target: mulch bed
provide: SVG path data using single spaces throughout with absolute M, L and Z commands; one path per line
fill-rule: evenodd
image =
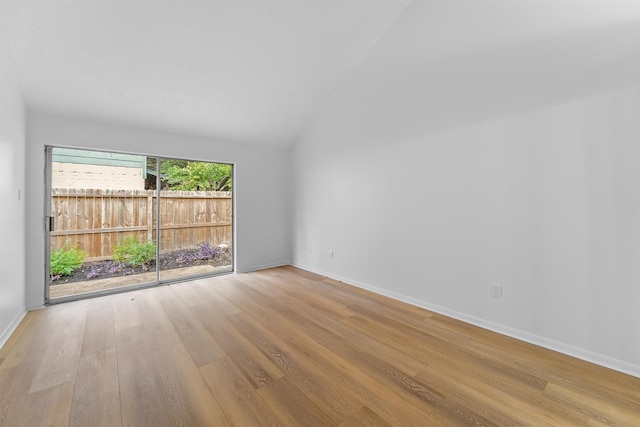
M 80 268 L 68 276 L 60 276 L 50 281 L 51 286 L 102 279 L 120 277 L 151 272 L 155 271 L 156 265 L 155 260 L 151 261 L 147 266 L 128 266 L 119 265 L 110 260 L 104 261 L 96 261 L 84 263 Z M 228 266 L 232 264 L 232 248 L 229 246 L 221 249 L 220 253 L 211 259 L 197 259 L 196 255 L 197 249 L 183 250 L 161 253 L 159 258 L 161 270 L 167 270 L 202 265 L 210 265 L 214 267 Z

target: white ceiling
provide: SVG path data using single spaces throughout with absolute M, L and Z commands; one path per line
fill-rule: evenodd
M 445 98 L 455 99 L 463 79 L 469 80 L 464 90 L 493 95 L 491 103 L 508 105 L 527 96 L 524 86 L 533 95 L 543 89 L 559 91 L 578 74 L 581 79 L 619 65 L 621 73 L 608 72 L 607 77 L 628 83 L 640 70 L 632 68 L 638 54 L 640 0 L 369 0 L 111 0 L 60 0 L 56 1 L 0 0 L 26 103 L 30 109 L 81 118 L 242 143 L 287 146 L 296 140 L 330 92 L 344 82 L 355 67 L 370 67 L 382 80 L 389 69 L 401 69 L 408 74 L 423 73 L 426 84 L 419 88 L 421 98 L 435 100 L 419 107 L 436 111 Z M 500 69 L 517 90 L 505 91 Z M 562 76 L 557 87 L 549 84 L 549 74 Z
M 357 128 L 362 140 L 393 141 L 517 114 L 601 93 L 640 85 L 640 0 L 413 0 L 359 65 L 356 78 L 352 78 L 340 91 L 340 101 L 326 112 L 340 122 L 341 111 L 353 112 L 348 121 L 369 124 Z
M 49 1 L 5 0 L 10 39 L 24 96 L 29 108 L 70 116 L 239 142 L 285 146 L 293 142 L 320 102 L 346 71 L 355 65 L 404 7 L 408 0 L 173 0 L 168 1 L 130 0 L 105 1 L 69 0 Z

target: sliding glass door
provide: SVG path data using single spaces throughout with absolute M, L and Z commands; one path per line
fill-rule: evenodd
M 157 216 L 160 220 L 159 232 L 160 236 L 160 260 L 158 264 L 161 281 L 172 280 L 232 271 L 232 168 L 229 164 L 171 159 L 160 159 L 160 167 L 163 184 Z
M 232 195 L 233 165 L 199 161 L 194 161 L 88 150 L 49 147 L 47 154 L 48 205 L 47 210 L 47 300 L 54 302 L 154 285 L 233 271 Z

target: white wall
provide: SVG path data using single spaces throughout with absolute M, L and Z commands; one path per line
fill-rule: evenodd
M 0 272 L 3 276 L 0 280 L 0 347 L 3 344 L 26 312 L 25 295 L 25 223 L 24 219 L 25 207 L 23 199 L 24 192 L 25 156 L 25 115 L 23 102 L 15 72 L 13 59 L 9 48 L 0 13 L 0 199 L 3 205 L 0 211 Z M 18 191 L 22 193 L 19 201 Z
M 127 153 L 154 154 L 163 156 L 234 163 L 236 178 L 234 182 L 237 264 L 237 271 L 241 272 L 270 266 L 288 264 L 291 259 L 290 219 L 289 208 L 290 186 L 289 182 L 290 160 L 288 150 L 233 145 L 202 139 L 114 126 L 41 114 L 30 114 L 28 120 L 27 153 L 29 160 L 27 175 L 28 205 L 27 222 L 27 249 L 31 263 L 27 275 L 27 296 L 29 305 L 42 304 L 44 296 L 44 229 L 43 225 L 45 145 L 110 150 Z
M 421 64 L 420 44 L 398 33 L 414 34 L 405 28 L 390 34 L 324 107 L 293 150 L 294 214 L 294 264 L 299 266 L 469 321 L 498 331 L 640 376 L 640 91 L 637 53 L 621 45 L 617 59 L 599 64 L 599 53 L 615 50 L 600 46 L 602 52 L 582 52 L 575 33 L 567 37 L 585 61 L 572 64 L 578 56 L 549 55 L 545 77 L 527 67 L 514 66 L 532 53 L 542 57 L 568 40 L 537 41 L 534 48 L 513 45 L 500 52 L 486 52 L 485 59 L 500 62 L 487 65 L 476 57 L 471 67 L 462 60 L 452 65 L 443 57 L 434 76 L 428 63 Z M 503 284 L 503 298 L 491 298 L 489 291 L 491 282 Z M 413 20 L 417 32 L 420 19 L 413 9 L 398 21 Z M 534 86 L 535 90 L 520 89 L 516 98 L 511 91 L 518 84 Z M 479 76 L 493 76 L 484 82 Z M 595 32 L 609 34 L 607 28 Z M 558 91 L 565 84 L 570 90 Z

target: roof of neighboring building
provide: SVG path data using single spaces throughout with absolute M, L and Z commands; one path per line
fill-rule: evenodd
M 144 174 L 146 174 L 146 157 L 147 156 L 86 150 L 83 150 L 55 147 L 52 152 L 52 162 L 99 165 L 138 168 L 142 169 Z

